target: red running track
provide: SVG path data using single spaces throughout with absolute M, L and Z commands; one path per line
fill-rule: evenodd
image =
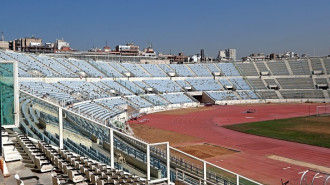
M 301 161 L 323 166 L 330 168 L 330 149 L 269 138 L 241 133 L 223 128 L 222 125 L 234 124 L 267 120 L 304 116 L 316 113 L 316 106 L 321 104 L 297 104 L 293 105 L 273 104 L 270 105 L 264 104 L 260 105 L 239 105 L 215 106 L 208 110 L 195 112 L 182 115 L 169 115 L 156 113 L 144 116 L 138 119 L 148 118 L 149 122 L 141 123 L 143 124 L 162 129 L 180 133 L 200 138 L 200 142 L 205 142 L 241 151 L 238 153 L 205 159 L 208 161 L 242 175 L 266 184 L 280 184 L 282 178 L 284 181 L 290 180 L 292 184 L 298 184 L 301 174 L 299 173 L 309 168 L 286 163 L 267 158 L 270 155 L 275 155 Z M 243 113 L 249 109 L 255 109 L 256 113 Z

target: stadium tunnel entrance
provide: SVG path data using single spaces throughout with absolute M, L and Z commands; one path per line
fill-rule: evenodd
M 191 94 L 192 97 L 196 99 L 196 100 L 202 104 L 206 104 L 211 105 L 215 104 L 215 100 L 212 99 L 209 95 L 204 92 L 200 93 L 202 94 Z

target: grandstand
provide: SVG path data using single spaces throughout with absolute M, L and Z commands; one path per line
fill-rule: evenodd
M 299 60 L 297 61 L 290 61 L 288 62 L 290 66 L 290 68 L 291 68 L 294 75 L 307 75 L 311 74 L 310 71 L 311 71 L 308 65 L 308 62 L 304 60 L 300 61 Z
M 259 75 L 253 63 L 237 63 L 237 67 L 242 73 L 243 74 L 246 76 L 257 76 Z
M 109 170 L 114 168 L 131 183 L 137 177 L 132 174 L 138 174 L 142 185 L 146 181 L 157 183 L 169 181 L 173 182 L 180 178 L 190 184 L 198 184 L 202 182 L 221 184 L 236 184 L 236 179 L 229 179 L 221 174 L 203 170 L 203 166 L 195 166 L 177 156 L 168 154 L 165 148 L 147 143 L 130 136 L 131 132 L 125 123 L 130 119 L 141 115 L 159 111 L 181 108 L 198 106 L 202 103 L 229 104 L 244 103 L 291 102 L 329 102 L 329 78 L 330 60 L 325 58 L 291 61 L 277 61 L 246 63 L 169 64 L 150 64 L 122 63 L 95 61 L 88 61 L 73 59 L 53 58 L 43 55 L 25 54 L 6 51 L 0 51 L 1 62 L 12 61 L 17 61 L 20 90 L 19 100 L 20 104 L 19 124 L 22 131 L 31 138 L 42 141 L 36 147 L 41 150 L 50 150 L 65 156 L 63 149 L 67 150 L 73 158 L 82 161 L 81 156 L 87 157 L 96 162 L 98 169 L 90 168 L 99 172 L 105 168 Z M 77 169 L 71 170 L 48 157 L 49 153 L 45 152 L 48 162 L 40 166 L 39 170 L 46 170 L 50 164 L 59 168 L 62 174 L 70 174 L 81 182 L 95 182 L 96 172 L 89 174 L 88 169 Z M 10 69 L 5 66 L 1 65 L 2 76 L 10 76 Z M 16 135 L 17 140 L 25 147 L 24 136 Z M 128 163 L 120 163 L 119 158 L 124 156 Z M 317 84 L 325 84 L 324 89 L 317 88 Z M 322 74 L 312 74 L 316 70 L 322 70 Z M 68 158 L 69 153 L 66 157 L 66 163 L 74 162 Z M 85 174 L 84 176 L 75 175 L 78 171 Z M 273 85 L 279 87 L 275 89 L 268 88 Z M 265 77 L 261 72 L 270 72 Z M 34 155 L 29 156 L 33 159 L 38 160 Z M 220 76 L 211 74 L 220 72 Z M 185 171 L 179 173 L 176 168 Z M 204 165 L 207 161 L 200 160 Z M 185 179 L 185 173 L 190 175 Z M 175 72 L 175 76 L 168 75 Z M 120 156 L 115 159 L 115 154 Z M 233 173 L 239 177 L 246 178 Z
M 255 89 L 267 89 L 267 86 L 266 88 L 264 81 L 263 83 L 262 79 L 258 78 L 248 78 L 248 80 L 252 85 Z
M 202 77 L 212 77 L 212 75 L 208 69 L 202 64 L 189 64 L 188 67 L 197 75 L 195 76 Z
M 167 77 L 166 73 L 162 70 L 161 69 L 161 68 L 157 66 L 159 65 L 152 64 L 141 64 L 139 65 L 151 74 L 151 76 L 156 77 Z
M 235 67 L 233 63 L 220 63 L 216 65 L 219 67 L 217 68 L 220 68 L 224 75 L 227 76 L 242 76 L 239 73 L 239 72 Z
M 159 92 L 178 92 L 182 91 L 182 88 L 174 82 L 172 80 L 168 80 L 164 79 L 166 80 L 145 80 L 143 81 L 151 87 L 155 89 Z
M 213 79 L 187 79 L 186 82 L 187 82 L 195 89 L 193 90 L 200 91 L 206 91 L 219 90 L 223 89 L 222 86 Z
M 269 67 L 271 71 L 272 74 L 275 75 L 290 75 L 289 70 L 288 72 L 288 67 L 286 66 L 285 61 L 271 61 L 267 63 L 266 63 Z
M 196 76 L 193 72 L 193 71 L 188 68 L 184 63 L 184 65 L 170 64 L 170 66 L 173 70 L 174 71 L 180 76 L 185 77 L 192 77 Z

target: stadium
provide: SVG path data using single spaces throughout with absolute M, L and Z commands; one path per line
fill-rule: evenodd
M 87 60 L 46 55 L 31 54 L 8 51 L 0 51 L 1 87 L 1 114 L 3 155 L 7 166 L 1 170 L 10 174 L 18 174 L 5 179 L 8 183 L 19 184 L 36 179 L 44 184 L 197 184 L 279 184 L 288 180 L 292 184 L 329 184 L 330 154 L 327 129 L 330 110 L 329 102 L 330 66 L 330 58 L 324 57 L 293 60 L 281 60 L 250 62 L 207 63 L 185 64 L 142 64 L 134 62 Z M 279 133 L 250 133 L 237 126 L 243 123 L 287 119 L 294 117 L 302 117 L 302 119 L 323 119 L 324 125 L 312 127 L 321 143 L 309 143 L 296 138 L 282 139 Z

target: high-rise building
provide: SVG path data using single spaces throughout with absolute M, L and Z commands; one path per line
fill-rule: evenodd
M 226 58 L 226 55 L 225 50 L 220 50 L 219 53 L 219 57 L 222 58 Z
M 236 49 L 228 49 L 224 50 L 220 50 L 218 55 L 218 59 L 219 61 L 224 60 L 231 60 L 235 61 L 236 59 Z
M 205 61 L 205 58 L 204 49 L 201 49 L 201 53 L 200 56 L 201 54 L 201 59 L 199 60 L 204 61 Z
M 235 61 L 236 59 L 236 49 L 227 49 L 226 52 L 226 59 L 227 57 L 230 61 L 231 60 Z
M 269 56 L 270 61 L 271 60 L 275 60 L 277 57 L 276 53 L 271 53 Z

